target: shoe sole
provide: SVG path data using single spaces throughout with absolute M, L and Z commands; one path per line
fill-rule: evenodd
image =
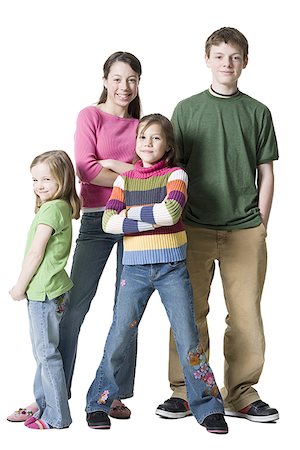
M 126 420 L 130 419 L 131 416 L 120 416 L 109 414 L 110 417 L 115 419 L 122 420 Z
M 228 416 L 233 417 L 244 418 L 250 421 L 262 423 L 266 423 L 275 421 L 279 419 L 279 413 L 274 414 L 266 416 L 255 416 L 242 413 L 225 409 L 225 415 Z
M 186 417 L 192 415 L 192 412 L 190 411 L 180 412 L 174 413 L 167 411 L 162 410 L 160 409 L 156 409 L 155 414 L 161 417 L 171 419 L 178 419 Z
M 22 423 L 23 421 L 23 423 L 29 418 L 25 419 L 11 419 L 7 418 L 7 422 L 8 421 L 12 423 Z
M 94 429 L 110 429 L 110 425 L 89 425 L 88 423 L 89 428 Z
M 228 429 L 219 430 L 211 429 L 206 428 L 209 433 L 218 434 L 226 434 L 228 433 Z
M 24 422 L 29 419 L 29 418 L 33 416 L 33 414 L 26 414 L 18 416 L 14 416 L 12 415 L 7 417 L 7 421 L 12 422 L 21 423 L 19 422 Z

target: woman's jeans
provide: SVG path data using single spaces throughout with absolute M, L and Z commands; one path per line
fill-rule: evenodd
M 92 412 L 101 410 L 107 413 L 114 399 L 120 397 L 118 379 L 121 375 L 126 377 L 128 373 L 128 354 L 136 338 L 139 324 L 149 299 L 153 292 L 157 290 L 165 308 L 173 330 L 186 382 L 189 403 L 191 410 L 198 422 L 202 423 L 206 416 L 216 413 L 224 413 L 222 400 L 212 372 L 200 345 L 198 331 L 195 323 L 192 290 L 185 262 L 129 266 L 124 266 L 121 278 L 120 287 L 112 324 L 107 338 L 102 361 L 97 371 L 96 376 L 88 392 L 86 412 Z
M 71 386 L 77 350 L 78 338 L 81 326 L 88 311 L 92 300 L 95 296 L 100 278 L 113 247 L 117 242 L 117 254 L 116 287 L 115 300 L 117 295 L 122 267 L 123 244 L 122 240 L 123 236 L 104 233 L 102 226 L 102 220 L 103 212 L 95 212 L 91 213 L 84 213 L 81 220 L 81 225 L 74 254 L 71 276 L 74 285 L 69 294 L 69 299 L 66 310 L 60 325 L 60 342 L 59 349 L 62 356 L 69 399 L 71 396 Z M 127 357 L 128 365 L 125 377 L 118 376 L 117 381 L 119 385 L 119 394 L 121 399 L 133 396 L 133 388 L 136 360 L 136 341 L 132 347 Z M 106 292 L 97 292 L 104 302 L 105 301 Z
M 54 428 L 62 428 L 67 427 L 72 423 L 70 413 L 62 359 L 58 350 L 59 338 L 59 324 L 61 320 L 64 308 L 64 295 L 57 298 L 43 301 L 36 301 L 28 300 L 28 309 L 31 339 L 32 343 L 33 353 L 37 363 L 37 368 L 34 383 L 34 392 L 37 405 L 39 409 L 34 416 L 43 420 Z

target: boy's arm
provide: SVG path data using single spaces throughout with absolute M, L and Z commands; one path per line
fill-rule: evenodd
M 26 289 L 36 272 L 44 257 L 46 247 L 49 240 L 53 231 L 52 227 L 48 225 L 44 224 L 38 224 L 31 246 L 28 251 L 24 259 L 22 266 L 21 272 L 18 279 L 16 284 L 9 292 L 13 300 L 21 300 L 26 298 Z
M 176 158 L 178 162 L 181 167 L 185 168 L 186 164 L 186 159 L 184 153 L 184 144 L 183 133 L 181 129 L 181 119 L 182 117 L 181 106 L 179 103 L 175 108 L 172 115 L 171 121 L 173 126 L 176 145 L 177 147 L 177 158 Z
M 262 221 L 266 229 L 267 229 L 268 222 L 272 204 L 274 189 L 274 184 L 273 161 L 268 163 L 262 164 L 258 166 L 258 189 L 259 199 L 258 204 L 260 211 Z

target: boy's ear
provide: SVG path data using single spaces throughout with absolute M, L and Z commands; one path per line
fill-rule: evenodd
M 248 63 L 248 57 L 245 57 L 243 63 L 243 69 L 245 69 Z
M 207 56 L 206 52 L 204 56 L 205 58 L 205 62 L 208 68 L 209 66 L 210 68 L 209 60 L 209 56 Z

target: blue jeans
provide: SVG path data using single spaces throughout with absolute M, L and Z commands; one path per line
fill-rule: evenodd
M 119 397 L 119 387 L 116 380 L 120 373 L 126 376 L 128 366 L 127 355 L 136 338 L 139 324 L 151 295 L 157 289 L 165 308 L 173 330 L 186 382 L 188 400 L 191 410 L 198 422 L 202 423 L 206 416 L 216 413 L 224 414 L 223 403 L 213 375 L 199 341 L 199 337 L 194 317 L 193 296 L 185 261 L 180 262 L 130 266 L 125 265 L 122 273 L 120 287 L 112 324 L 107 338 L 102 361 L 97 371 L 96 376 L 88 391 L 86 412 L 102 411 L 108 412 L 113 400 Z
M 67 391 L 64 374 L 62 358 L 58 350 L 59 338 L 59 324 L 63 314 L 64 304 L 64 295 L 56 299 L 41 301 L 34 301 L 28 300 L 28 309 L 31 339 L 32 343 L 33 353 L 37 363 L 37 368 L 34 383 L 34 393 L 37 405 L 39 409 L 34 416 L 43 420 L 53 427 L 58 428 L 68 427 L 72 422 L 69 409 Z
M 81 225 L 74 254 L 71 275 L 74 285 L 69 294 L 69 299 L 66 310 L 60 325 L 60 342 L 59 349 L 62 356 L 69 399 L 71 396 L 71 386 L 77 350 L 78 338 L 81 326 L 88 311 L 92 300 L 95 296 L 100 278 L 113 247 L 117 242 L 117 259 L 115 300 L 116 301 L 122 267 L 123 244 L 122 235 L 115 235 L 104 233 L 102 226 L 102 220 L 103 212 L 94 212 L 92 213 L 84 213 L 81 220 Z M 133 388 L 136 360 L 136 342 L 128 355 L 128 368 L 126 377 L 116 377 L 119 385 L 120 398 L 127 398 L 133 396 Z M 105 297 L 105 292 L 100 292 L 100 296 Z M 95 340 L 92 345 L 95 346 Z

